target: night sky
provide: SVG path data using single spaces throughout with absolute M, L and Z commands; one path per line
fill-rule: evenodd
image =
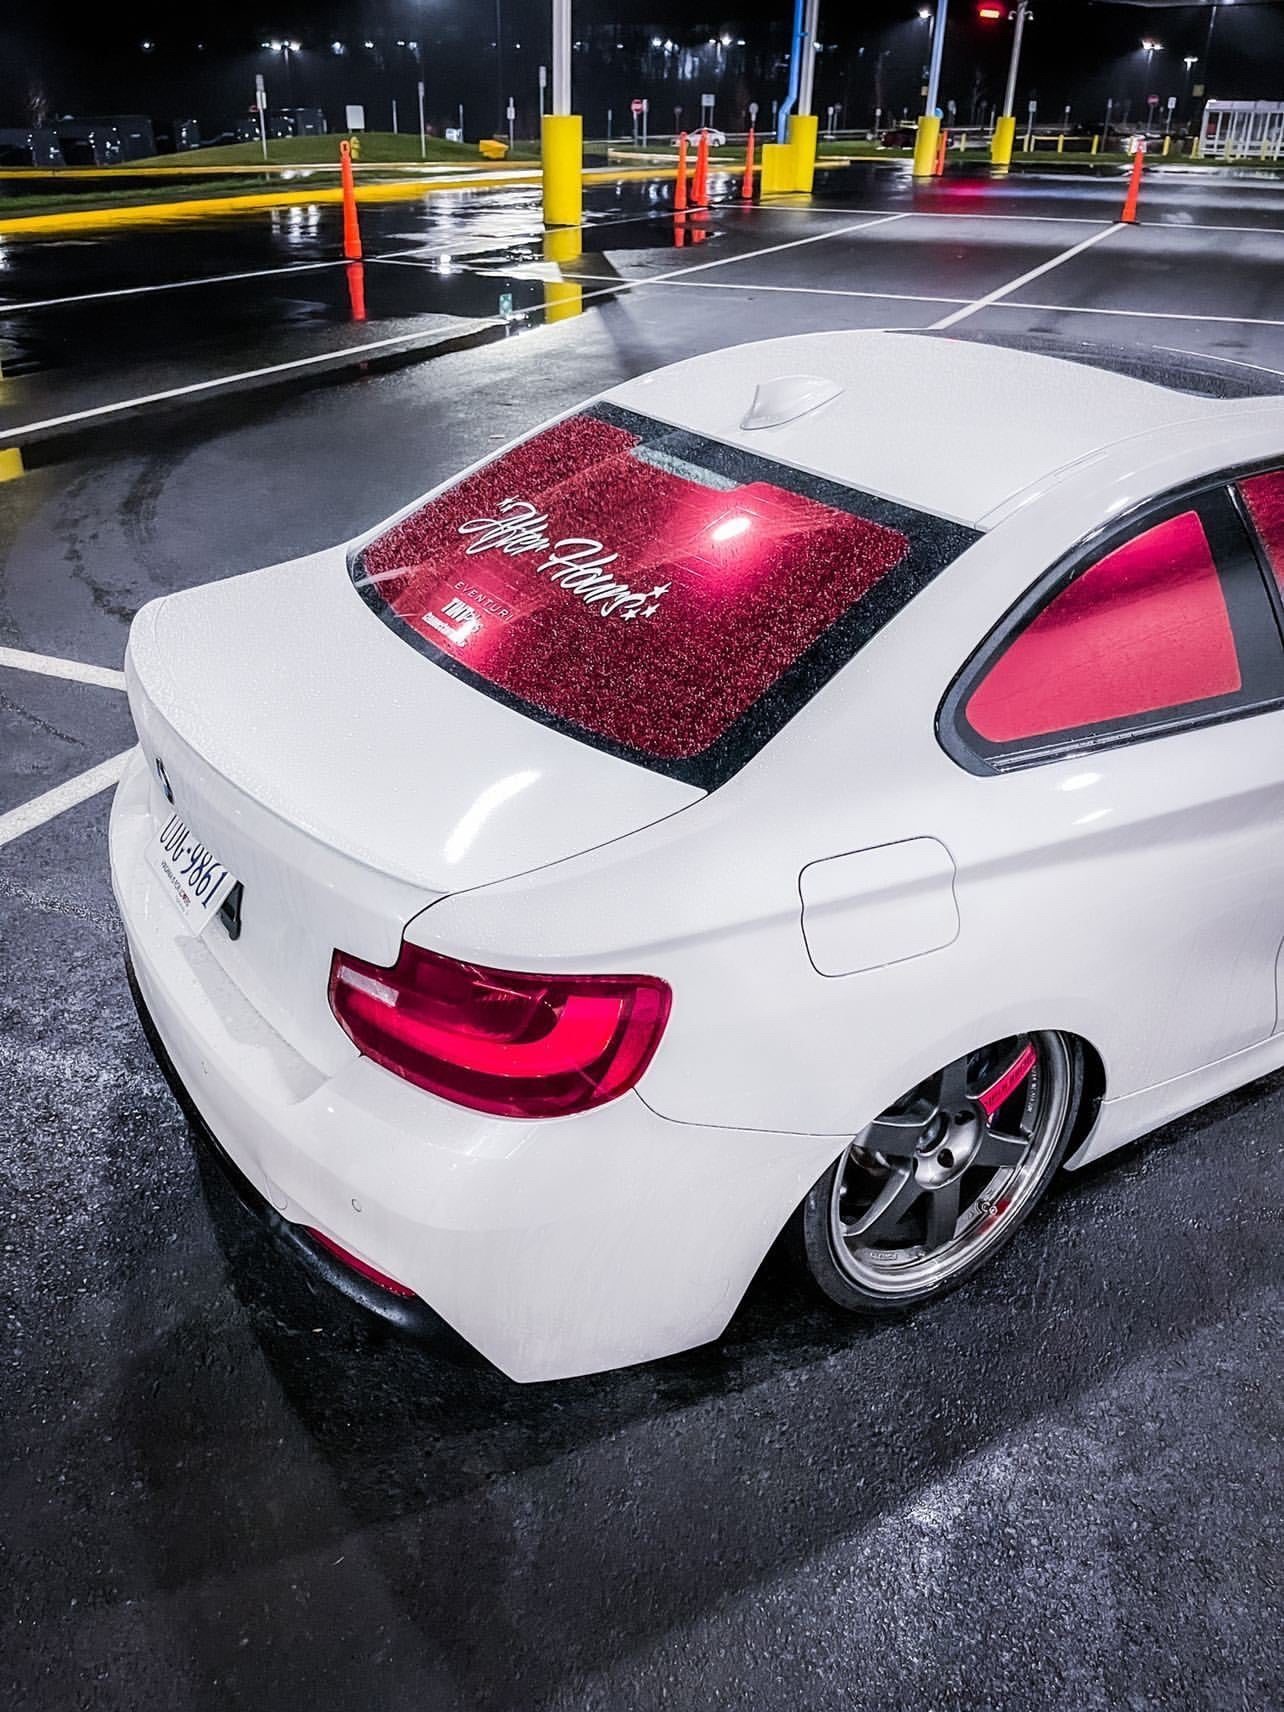
M 144 112 L 156 117 L 197 117 L 207 138 L 235 124 L 252 105 L 255 71 L 265 74 L 272 106 L 320 105 L 338 127 L 346 101 L 364 102 L 370 127 L 388 128 L 393 98 L 399 101 L 401 129 L 412 127 L 418 71 L 414 52 L 396 40 L 423 40 L 427 111 L 435 129 L 452 122 L 463 101 L 469 137 L 497 128 L 501 96 L 516 100 L 519 133 L 536 129 L 538 64 L 547 59 L 548 0 L 501 0 L 503 61 L 497 56 L 494 0 L 257 0 L 248 5 L 226 0 L 216 7 L 124 3 L 76 18 L 50 5 L 0 25 L 0 124 L 28 124 L 38 115 Z M 575 31 L 587 45 L 575 60 L 576 102 L 591 133 L 602 134 L 609 105 L 617 132 L 625 128 L 628 98 L 647 94 L 658 130 L 680 104 L 691 122 L 704 89 L 718 93 L 718 122 L 739 126 L 747 102 L 783 96 L 790 0 L 741 0 L 725 9 L 663 0 L 573 0 Z M 1070 102 L 1074 121 L 1095 124 L 1108 97 L 1139 112 L 1148 94 L 1178 97 L 1183 114 L 1193 102 L 1181 56 L 1201 56 L 1189 83 L 1200 84 L 1209 8 L 1144 6 L 1085 0 L 1034 0 L 1017 107 L 1037 97 L 1040 117 L 1052 119 Z M 859 7 L 822 0 L 816 106 L 843 103 L 846 125 L 868 125 L 878 104 L 886 114 L 917 107 L 927 32 L 916 16 L 918 0 L 871 0 Z M 1208 96 L 1284 99 L 1284 0 L 1219 7 Z M 973 0 L 955 0 L 947 41 L 941 99 L 956 101 L 961 121 L 1001 94 L 1010 26 L 980 24 Z M 653 32 L 702 53 L 694 62 L 648 51 Z M 258 46 L 268 38 L 298 38 L 302 48 L 288 63 Z M 1147 33 L 1164 42 L 1147 75 L 1138 42 Z M 731 48 L 711 53 L 708 40 L 730 35 Z

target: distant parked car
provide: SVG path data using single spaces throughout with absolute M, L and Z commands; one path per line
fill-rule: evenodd
M 159 151 L 172 153 L 189 151 L 202 146 L 198 120 L 173 118 L 159 121 L 156 126 L 156 143 Z
M 902 126 L 889 129 L 882 132 L 881 143 L 883 147 L 894 148 L 899 148 L 912 146 L 917 138 L 914 128 Z
M 0 166 L 13 167 L 38 167 L 59 168 L 65 164 L 63 155 L 56 132 L 50 128 L 0 127 Z
M 313 1269 L 395 1319 L 439 1314 L 515 1379 L 548 1379 L 656 1357 L 717 1337 L 781 1231 L 821 1291 L 845 1307 L 885 1314 L 936 1298 L 994 1260 L 1065 1163 L 1077 1167 L 1284 1061 L 1284 399 L 1212 399 L 1019 349 L 908 334 L 830 331 L 719 350 L 623 383 L 477 464 L 346 546 L 153 601 L 134 620 L 125 668 L 138 741 L 111 812 L 111 867 L 142 1012 L 161 1056 L 248 1198 Z
M 101 122 L 65 119 L 55 122 L 60 146 L 67 166 L 109 166 L 118 164 L 125 158 L 121 135 L 114 125 Z
M 120 146 L 120 159 L 127 161 L 153 157 L 158 152 L 153 125 L 150 117 L 134 114 L 86 115 L 80 117 L 80 123 L 116 132 Z

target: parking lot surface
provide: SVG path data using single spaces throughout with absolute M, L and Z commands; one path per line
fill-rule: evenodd
M 438 197 L 362 211 L 367 259 L 358 284 L 338 261 L 337 210 L 295 210 L 4 246 L 0 294 L 0 427 L 24 447 L 26 474 L 0 485 L 0 1083 L 5 1321 L 0 1510 L 7 1592 L 0 1686 L 22 1708 L 220 1707 L 642 1708 L 1223 1709 L 1279 1705 L 1280 1076 L 1247 1089 L 1058 1184 L 1009 1251 L 969 1288 L 900 1323 L 865 1327 L 810 1299 L 774 1255 L 716 1345 L 637 1370 L 529 1389 L 405 1343 L 312 1286 L 258 1233 L 199 1155 L 142 1039 L 126 989 L 104 854 L 109 781 L 133 737 L 118 676 L 131 615 L 152 596 L 292 557 L 353 535 L 491 447 L 612 382 L 701 350 L 787 331 L 895 326 L 1160 356 L 1253 391 L 1284 385 L 1284 180 L 1171 172 L 1149 180 L 1138 228 L 1119 227 L 1117 175 L 952 177 L 924 194 L 896 166 L 824 175 L 816 199 L 673 220 L 667 183 L 592 191 L 584 232 L 545 240 L 531 193 Z M 423 334 L 435 353 L 290 375 L 140 406 L 145 395 Z M 1003 401 L 977 400 L 977 434 Z

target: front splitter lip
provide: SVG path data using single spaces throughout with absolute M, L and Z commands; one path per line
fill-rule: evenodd
M 130 957 L 124 959 L 129 987 L 146 1040 L 193 1133 L 220 1168 L 241 1204 L 268 1233 L 275 1246 L 303 1265 L 308 1273 L 387 1325 L 455 1363 L 492 1368 L 483 1356 L 421 1298 L 397 1297 L 347 1267 L 308 1235 L 304 1228 L 284 1218 L 243 1173 L 204 1120 L 168 1054 L 140 990 Z

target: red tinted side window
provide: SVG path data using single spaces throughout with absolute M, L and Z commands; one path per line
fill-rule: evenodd
M 965 717 L 978 735 L 992 743 L 1014 742 L 1204 702 L 1239 690 L 1242 681 L 1235 641 L 1217 567 L 1199 515 L 1192 510 L 1153 526 L 1094 563 L 1065 587 L 1009 645 L 969 697 Z
M 1240 482 L 1240 489 L 1258 535 L 1263 545 L 1280 589 L 1284 593 L 1284 471 L 1274 471 Z

